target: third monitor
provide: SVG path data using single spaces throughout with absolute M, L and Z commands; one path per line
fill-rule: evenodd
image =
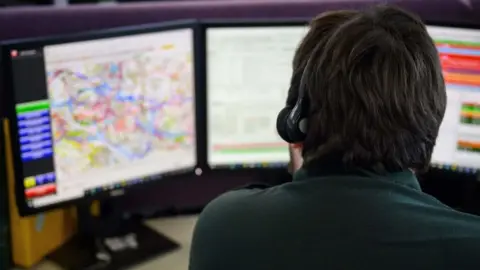
M 469 173 L 477 172 L 480 168 L 480 30 L 455 27 L 436 26 L 430 25 L 428 30 L 437 47 L 443 70 L 447 93 L 447 106 L 444 118 L 441 126 L 432 158 L 432 165 L 440 168 Z

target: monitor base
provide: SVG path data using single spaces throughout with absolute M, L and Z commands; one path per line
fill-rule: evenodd
M 145 225 L 139 220 L 121 218 L 99 218 L 90 216 L 87 220 L 84 216 L 79 223 L 79 232 L 71 239 L 61 247 L 46 257 L 63 269 L 74 270 L 110 270 L 123 269 L 143 262 L 154 257 L 177 249 L 179 245 L 166 237 Z

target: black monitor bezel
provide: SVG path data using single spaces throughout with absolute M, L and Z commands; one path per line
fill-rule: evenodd
M 208 121 L 212 121 L 208 117 L 208 80 L 207 67 L 208 63 L 207 48 L 207 30 L 211 28 L 237 28 L 260 27 L 293 27 L 304 26 L 308 27 L 310 20 L 309 18 L 298 17 L 294 18 L 278 19 L 253 19 L 238 20 L 234 19 L 214 19 L 201 21 L 199 41 L 201 47 L 200 54 L 202 56 L 199 60 L 199 64 L 203 67 L 199 69 L 199 75 L 203 80 L 201 86 L 205 92 L 203 99 L 205 109 L 203 117 L 205 128 L 204 132 L 205 136 L 204 146 L 205 160 L 204 167 L 206 171 L 223 171 L 240 170 L 257 171 L 286 170 L 288 162 L 284 163 L 282 162 L 278 164 L 272 163 L 265 166 L 241 166 L 240 164 L 230 165 L 213 165 L 209 163 L 208 126 Z
M 182 176 L 196 176 L 195 171 L 202 162 L 203 153 L 196 146 L 196 164 L 191 168 L 182 169 L 178 171 L 166 173 L 157 179 L 129 186 L 109 190 L 101 191 L 91 196 L 85 196 L 38 207 L 30 207 L 27 203 L 26 197 L 24 191 L 23 178 L 23 166 L 20 154 L 19 136 L 16 130 L 18 130 L 18 124 L 16 119 L 15 100 L 15 95 L 13 90 L 12 73 L 12 61 L 10 55 L 10 50 L 18 50 L 34 48 L 42 48 L 49 45 L 109 38 L 151 33 L 163 31 L 186 29 L 191 29 L 192 33 L 194 68 L 194 110 L 196 114 L 203 109 L 198 104 L 197 99 L 203 95 L 202 90 L 198 86 L 199 77 L 197 73 L 198 65 L 196 59 L 199 54 L 198 41 L 198 29 L 199 25 L 198 20 L 181 20 L 175 21 L 124 27 L 95 31 L 85 32 L 76 34 L 13 40 L 5 42 L 1 44 L 1 50 L 3 62 L 4 94 L 5 98 L 4 105 L 4 114 L 8 122 L 9 133 L 13 162 L 16 202 L 20 216 L 27 216 L 62 207 L 97 200 L 102 200 L 112 196 L 123 195 L 127 193 L 147 186 L 156 183 L 175 179 Z M 199 124 L 197 120 L 199 116 L 195 115 L 196 141 L 196 145 L 204 139 L 202 134 L 198 132 Z

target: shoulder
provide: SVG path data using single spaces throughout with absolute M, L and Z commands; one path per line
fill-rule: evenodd
M 257 209 L 260 202 L 267 187 L 262 185 L 251 185 L 240 189 L 228 192 L 215 199 L 206 206 L 200 215 L 196 223 L 192 239 L 192 245 L 190 251 L 190 270 L 204 270 L 226 269 L 231 268 L 229 264 L 237 261 L 236 256 L 243 253 L 242 249 L 253 242 L 248 240 L 254 235 L 255 227 L 255 217 L 261 210 Z
M 451 239 L 447 239 L 443 244 L 443 258 L 446 260 L 445 269 L 480 269 L 480 261 L 478 257 L 478 252 L 480 249 L 480 235 L 475 236 Z
M 451 209 L 447 212 L 442 212 L 444 213 L 432 222 L 436 228 L 441 228 L 441 236 L 439 245 L 441 245 L 443 252 L 443 258 L 446 262 L 447 269 L 480 269 L 480 261 L 478 257 L 478 252 L 480 249 L 480 217 Z
M 252 211 L 258 210 L 258 202 L 264 199 L 264 192 L 270 188 L 268 185 L 263 184 L 259 184 L 251 184 L 223 194 L 212 201 L 206 206 L 200 215 L 196 226 L 198 230 L 202 229 L 202 226 L 208 226 L 212 224 L 222 225 L 226 225 L 237 222 L 243 219 L 250 219 L 245 215 L 249 213 L 252 214 Z

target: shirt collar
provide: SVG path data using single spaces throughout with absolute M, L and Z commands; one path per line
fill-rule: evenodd
M 335 164 L 329 162 L 325 163 L 316 163 L 315 165 L 305 166 L 295 172 L 293 176 L 293 181 L 301 181 L 313 179 L 316 179 L 327 176 L 348 176 L 346 175 L 374 178 L 382 178 L 417 190 L 421 190 L 420 185 L 416 177 L 414 172 L 410 170 L 399 171 L 395 172 L 381 173 L 377 173 L 369 170 L 363 169 L 346 169 L 343 165 Z

